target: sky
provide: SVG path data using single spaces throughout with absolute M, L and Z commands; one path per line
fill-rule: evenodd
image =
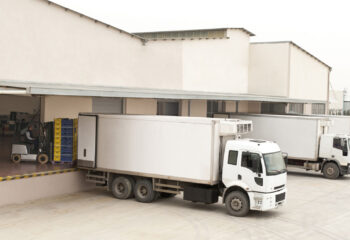
M 292 41 L 332 67 L 331 78 L 331 89 L 336 90 L 350 89 L 350 63 L 349 59 L 350 53 L 350 16 L 349 12 L 350 2 L 345 0 L 264 0 L 178 0 L 174 1 L 164 0 L 53 0 L 51 1 L 129 32 L 159 31 L 170 30 L 195 29 L 230 27 L 243 27 L 257 35 L 251 38 L 251 42 L 268 41 Z

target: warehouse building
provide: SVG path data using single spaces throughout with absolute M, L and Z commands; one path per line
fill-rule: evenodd
M 57 118 L 76 118 L 80 112 L 93 112 L 104 113 L 223 117 L 230 113 L 313 113 L 318 114 L 326 111 L 329 99 L 328 91 L 330 67 L 292 42 L 274 43 L 250 43 L 252 33 L 243 28 L 226 28 L 159 32 L 129 33 L 46 0 L 3 0 L 0 4 L 0 84 L 1 142 L 0 165 L 1 191 L 11 190 L 9 196 L 2 204 L 17 200 L 21 191 L 29 192 L 34 181 L 39 192 L 28 194 L 21 201 L 52 194 L 65 193 L 91 187 L 83 182 L 82 173 L 74 172 L 57 175 L 58 173 L 70 170 L 72 166 L 60 165 L 48 165 L 42 166 L 27 164 L 14 165 L 9 160 L 12 144 L 21 140 L 17 137 L 21 127 L 21 122 L 50 122 Z M 24 174 L 34 174 L 38 172 L 53 171 L 54 176 L 47 176 L 45 182 L 32 178 L 6 182 L 7 179 L 25 178 Z M 57 187 L 55 192 L 51 190 L 53 186 Z M 56 186 L 60 177 L 60 187 Z

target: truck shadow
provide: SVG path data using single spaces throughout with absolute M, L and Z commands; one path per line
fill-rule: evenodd
M 184 201 L 180 196 L 169 199 L 164 198 L 158 199 L 155 203 L 155 204 L 159 203 L 163 206 L 165 206 L 173 208 L 185 209 L 193 211 L 203 212 L 208 213 L 219 214 L 223 216 L 225 216 L 234 217 L 229 215 L 228 216 L 225 206 L 222 202 L 221 198 L 220 198 L 218 203 L 212 204 L 196 203 L 188 201 Z M 273 211 L 260 212 L 262 211 L 250 211 L 248 215 L 244 217 L 248 219 L 253 218 L 257 219 L 262 218 L 264 219 L 273 218 L 280 215 L 282 213 L 279 213 L 277 209 L 276 211 L 272 210 Z
M 287 176 L 299 176 L 311 178 L 318 178 L 326 180 L 332 180 L 326 178 L 320 173 L 302 172 L 290 170 L 288 170 Z M 350 177 L 348 176 L 343 176 L 334 180 L 341 181 L 350 181 Z

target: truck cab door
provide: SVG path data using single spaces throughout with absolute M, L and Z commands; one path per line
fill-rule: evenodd
M 240 180 L 244 182 L 249 188 L 248 191 L 256 191 L 260 192 L 264 191 L 264 172 L 261 154 L 247 151 L 242 151 L 241 156 L 238 162 L 239 167 L 238 169 L 238 173 Z
M 342 166 L 346 166 L 350 161 L 348 160 L 350 159 L 349 152 L 348 143 L 348 139 L 345 138 L 335 137 L 333 139 L 332 158 L 338 160 Z
M 224 154 L 223 163 L 222 177 L 222 181 L 226 186 L 230 186 L 234 183 L 233 182 L 239 181 L 238 174 L 238 160 L 240 156 L 241 153 L 239 151 L 235 150 L 226 149 Z

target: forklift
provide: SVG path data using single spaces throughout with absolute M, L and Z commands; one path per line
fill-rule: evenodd
M 46 123 L 39 123 L 39 136 L 35 140 L 28 138 L 27 134 L 21 137 L 21 143 L 13 144 L 12 145 L 11 159 L 14 163 L 18 164 L 23 161 L 36 162 L 36 161 L 41 164 L 46 164 L 51 158 L 52 153 L 53 127 L 53 122 Z M 30 124 L 28 128 L 34 126 L 34 124 Z M 23 130 L 26 131 L 28 130 Z

